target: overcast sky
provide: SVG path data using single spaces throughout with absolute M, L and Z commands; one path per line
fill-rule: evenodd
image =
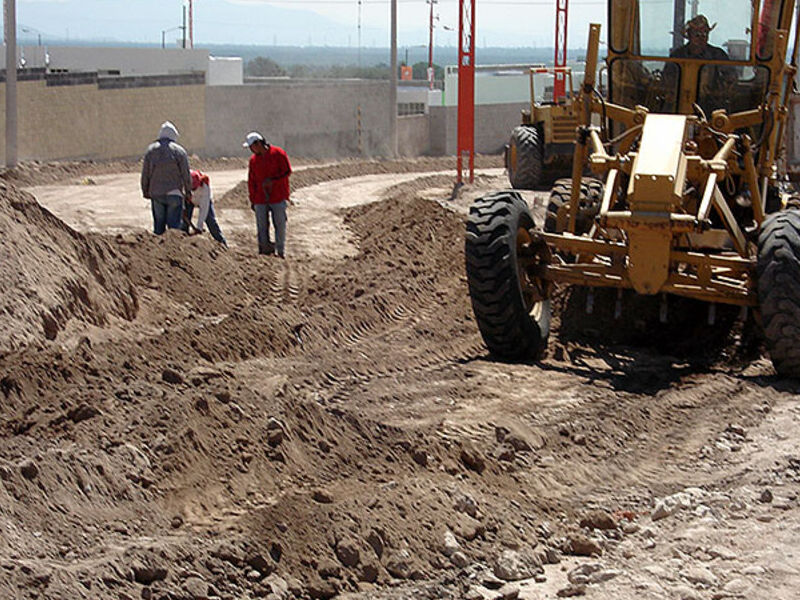
M 360 40 L 362 46 L 389 46 L 390 0 L 228 0 L 194 0 L 194 36 L 196 45 L 203 43 L 357 46 Z M 21 37 L 41 37 L 45 41 L 57 38 L 107 40 L 159 43 L 163 31 L 181 26 L 182 8 L 189 0 L 17 0 L 17 19 Z M 553 47 L 556 0 L 474 0 L 476 8 L 476 45 Z M 399 46 L 427 45 L 430 5 L 424 0 L 398 0 Z M 605 2 L 601 0 L 570 0 L 569 47 L 585 47 L 588 22 L 605 22 Z M 459 0 L 437 0 L 434 10 L 436 16 L 435 45 L 457 46 Z M 181 32 L 176 29 L 165 34 L 168 40 L 180 37 Z

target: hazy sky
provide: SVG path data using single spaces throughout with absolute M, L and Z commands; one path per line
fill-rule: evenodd
M 194 0 L 194 29 L 196 44 L 211 43 L 357 46 L 360 20 L 362 46 L 389 46 L 390 0 L 238 0 Z M 28 37 L 84 39 L 88 38 L 140 42 L 159 42 L 162 31 L 181 25 L 182 6 L 189 0 L 17 0 L 17 22 Z M 476 42 L 478 46 L 553 46 L 556 0 L 474 0 L 476 8 Z M 424 0 L 398 0 L 399 46 L 427 44 L 430 4 Z M 585 46 L 588 22 L 605 22 L 605 2 L 601 0 L 570 0 L 569 47 Z M 435 45 L 457 46 L 459 0 L 437 0 L 434 9 L 436 17 Z M 167 38 L 178 38 L 181 32 L 172 30 Z
M 553 45 L 555 22 L 555 0 L 474 0 L 476 11 L 476 41 L 483 45 L 483 37 L 493 45 Z M 401 43 L 417 42 L 427 44 L 430 18 L 430 4 L 424 0 L 398 0 L 398 26 L 401 32 Z M 283 2 L 268 2 L 272 4 L 295 8 L 304 7 L 350 27 L 358 22 L 358 2 L 354 0 L 287 0 Z M 457 46 L 457 32 L 459 20 L 459 0 L 437 0 L 434 6 L 435 24 L 435 37 L 445 45 Z M 569 27 L 575 41 L 585 38 L 588 32 L 587 25 L 591 20 L 605 20 L 606 3 L 602 0 L 571 0 L 571 16 Z M 388 36 L 390 0 L 361 0 L 361 21 L 363 26 L 384 30 Z M 263 0 L 235 0 L 242 3 L 259 2 Z

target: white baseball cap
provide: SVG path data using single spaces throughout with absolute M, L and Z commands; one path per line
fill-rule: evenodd
M 247 148 L 251 146 L 254 142 L 260 141 L 265 142 L 265 138 L 259 133 L 254 130 L 246 135 L 246 140 L 243 144 L 243 147 Z

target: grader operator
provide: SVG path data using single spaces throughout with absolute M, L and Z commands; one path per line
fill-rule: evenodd
M 471 301 L 480 332 L 491 353 L 504 359 L 521 359 L 541 356 L 549 336 L 551 303 L 555 286 L 567 285 L 616 289 L 619 293 L 652 296 L 666 303 L 673 297 L 690 298 L 714 306 L 718 304 L 750 307 L 761 321 L 772 361 L 779 374 L 800 377 L 800 209 L 780 195 L 789 100 L 794 88 L 798 47 L 794 0 L 613 0 L 609 5 L 607 47 L 608 95 L 601 95 L 596 84 L 601 26 L 590 25 L 585 74 L 576 108 L 579 117 L 571 179 L 553 188 L 543 229 L 536 226 L 524 198 L 516 191 L 497 192 L 476 200 L 470 210 L 465 241 L 466 267 Z M 583 177 L 588 166 L 595 178 Z

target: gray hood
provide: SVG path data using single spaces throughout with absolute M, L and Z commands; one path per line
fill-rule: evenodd
M 179 134 L 177 128 L 169 121 L 165 121 L 161 126 L 158 138 L 162 139 L 166 138 L 174 142 L 178 140 Z

